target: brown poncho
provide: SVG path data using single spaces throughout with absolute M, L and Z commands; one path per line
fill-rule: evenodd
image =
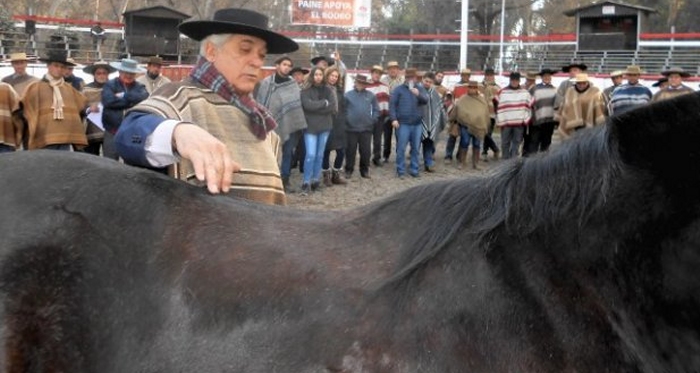
M 461 125 L 466 127 L 471 135 L 483 140 L 487 132 L 488 127 L 490 123 L 490 117 L 489 106 L 485 98 L 481 94 L 477 95 L 471 95 L 467 94 L 459 98 L 450 112 L 449 117 L 450 120 L 455 120 Z

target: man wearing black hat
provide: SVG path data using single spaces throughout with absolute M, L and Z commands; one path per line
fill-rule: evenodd
M 87 99 L 79 92 L 69 84 L 64 81 L 64 75 L 67 65 L 76 66 L 67 60 L 67 53 L 63 50 L 49 52 L 48 56 L 39 60 L 46 63 L 48 72 L 39 82 L 29 85 L 26 89 L 21 101 L 23 109 L 22 113 L 27 127 L 26 149 L 30 150 L 37 149 L 69 150 L 82 148 L 88 144 L 83 123 L 83 119 L 87 105 Z
M 496 124 L 501 130 L 501 137 L 503 156 L 504 160 L 518 156 L 519 148 L 523 140 L 523 136 L 531 118 L 531 105 L 532 99 L 530 93 L 520 85 L 521 74 L 518 72 L 512 72 L 509 77 L 510 83 L 498 93 L 495 100 L 496 108 Z
M 567 90 L 575 85 L 572 81 L 578 74 L 587 71 L 587 65 L 581 62 L 573 62 L 562 67 L 562 72 L 569 74 L 569 78 L 561 82 L 558 88 L 554 106 L 555 113 L 564 105 L 564 101 Z
M 83 149 L 84 152 L 99 156 L 102 145 L 104 136 L 104 127 L 102 123 L 102 109 L 101 98 L 102 90 L 109 79 L 109 75 L 117 70 L 105 61 L 98 61 L 83 68 L 83 72 L 92 75 L 94 78 L 93 82 L 88 83 L 83 89 L 83 93 L 88 100 L 89 105 L 87 120 L 87 134 L 89 145 Z
M 287 56 L 282 56 L 275 61 L 276 72 L 262 80 L 256 89 L 256 100 L 262 105 L 269 109 L 278 125 L 275 131 L 279 136 L 282 143 L 282 159 L 280 168 L 283 185 L 287 193 L 293 190 L 289 180 L 291 172 L 292 152 L 303 137 L 303 131 L 307 126 L 300 95 L 300 86 L 288 75 L 292 68 L 292 60 Z
M 298 46 L 296 42 L 271 30 L 266 16 L 251 10 L 229 8 L 216 11 L 212 20 L 185 21 L 177 27 L 181 33 L 201 43 L 199 58 L 189 77 L 180 82 L 165 85 L 129 112 L 117 136 L 118 151 L 126 162 L 147 167 L 163 167 L 175 164 L 169 172 L 177 178 L 200 184 L 205 182 L 210 193 L 230 192 L 236 196 L 270 204 L 285 204 L 286 200 L 277 160 L 280 137 L 272 131 L 278 126 L 269 110 L 255 101 L 252 95 L 259 78 L 266 53 L 282 54 L 296 51 Z
M 557 88 L 552 85 L 552 76 L 559 71 L 547 68 L 543 68 L 538 74 L 541 78 L 541 82 L 530 89 L 530 93 L 533 98 L 533 118 L 532 123 L 529 128 L 529 135 L 530 139 L 528 144 L 529 148 L 527 153 L 530 154 L 547 151 L 550 145 L 554 129 L 557 123 L 554 117 L 554 103 L 556 96 Z
M 665 87 L 659 88 L 652 98 L 652 102 L 669 99 L 685 94 L 694 93 L 693 89 L 683 84 L 683 78 L 689 77 L 690 73 L 686 72 L 682 67 L 672 67 L 667 70 L 661 72 L 661 73 L 668 83 Z
M 484 137 L 484 141 L 482 149 L 481 159 L 487 162 L 488 160 L 488 149 L 492 150 L 494 159 L 498 159 L 500 154 L 500 150 L 492 137 L 493 132 L 495 128 L 495 112 L 494 99 L 501 89 L 501 87 L 495 82 L 495 70 L 492 68 L 486 68 L 484 71 L 484 78 L 480 88 L 480 92 L 485 98 L 489 106 L 490 118 L 490 124 L 486 134 Z

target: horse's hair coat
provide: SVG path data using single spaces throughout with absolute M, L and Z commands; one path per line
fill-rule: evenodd
M 549 154 L 506 162 L 486 176 L 423 185 L 353 211 L 305 212 L 206 194 L 204 190 L 156 174 L 87 155 L 37 151 L 0 156 L 0 336 L 3 340 L 0 372 L 342 372 L 346 373 L 453 372 L 700 372 L 700 131 L 700 94 L 693 94 L 641 108 L 611 119 L 604 127 L 581 131 Z

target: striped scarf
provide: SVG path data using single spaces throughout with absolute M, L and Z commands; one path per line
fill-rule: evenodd
M 197 64 L 191 72 L 191 77 L 216 93 L 237 108 L 245 113 L 251 120 L 250 130 L 258 139 L 262 140 L 266 138 L 268 132 L 274 130 L 277 126 L 276 122 L 269 111 L 263 106 L 257 103 L 250 94 L 241 96 L 236 93 L 233 88 L 213 65 L 204 58 L 200 56 Z

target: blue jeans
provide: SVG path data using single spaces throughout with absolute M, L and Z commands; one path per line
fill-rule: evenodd
M 466 151 L 471 143 L 473 147 L 472 152 L 478 152 L 481 147 L 481 143 L 480 139 L 474 136 L 469 132 L 467 127 L 460 126 L 460 147 Z
M 422 128 L 421 124 L 417 123 L 412 125 L 401 123 L 397 131 L 397 148 L 396 159 L 397 173 L 400 177 L 406 173 L 405 161 L 406 157 L 406 146 L 410 143 L 410 164 L 409 173 L 413 176 L 417 176 L 419 172 L 419 152 L 421 144 Z
M 501 137 L 503 157 L 504 159 L 508 159 L 513 158 L 518 156 L 520 144 L 522 143 L 524 134 L 525 128 L 524 126 L 512 126 L 508 127 L 501 127 Z
M 316 134 L 304 133 L 304 139 L 306 150 L 306 155 L 304 165 L 304 172 L 303 183 L 308 184 L 320 181 L 322 167 L 323 155 L 330 132 L 330 130 Z
M 282 147 L 282 160 L 280 170 L 282 178 L 289 178 L 291 171 L 291 163 L 294 149 L 295 149 L 304 130 L 299 130 L 294 132 L 290 134 L 288 139 L 284 143 Z

